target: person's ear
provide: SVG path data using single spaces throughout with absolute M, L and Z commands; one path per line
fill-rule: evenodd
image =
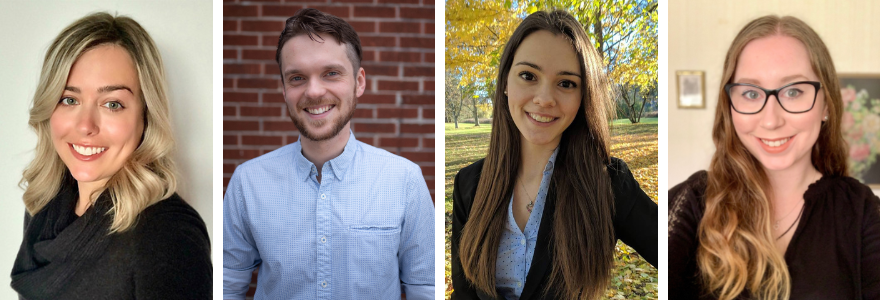
M 360 67 L 356 75 L 356 97 L 360 97 L 363 95 L 366 86 L 365 73 L 364 68 Z

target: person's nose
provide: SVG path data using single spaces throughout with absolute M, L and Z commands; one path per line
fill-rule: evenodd
M 306 89 L 305 94 L 308 98 L 315 99 L 320 99 L 326 94 L 327 90 L 325 83 L 321 80 L 309 80 Z
M 77 111 L 76 116 L 77 120 L 76 127 L 77 131 L 84 136 L 93 136 L 99 133 L 99 115 L 96 108 L 88 107 L 81 105 Z
M 534 103 L 541 107 L 551 107 L 555 106 L 556 102 L 553 93 L 553 85 L 548 83 L 540 84 L 537 89 L 535 95 L 533 99 L 533 103 Z
M 760 126 L 765 129 L 772 130 L 780 127 L 785 124 L 784 116 L 787 112 L 782 108 L 778 100 L 777 95 L 773 95 L 767 98 L 767 102 L 763 110 L 761 111 Z

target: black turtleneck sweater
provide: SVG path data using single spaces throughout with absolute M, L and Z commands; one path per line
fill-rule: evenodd
M 196 211 L 176 194 L 149 207 L 140 213 L 134 226 L 121 233 L 108 234 L 112 217 L 108 212 L 113 204 L 105 193 L 80 217 L 74 213 L 77 195 L 75 182 L 68 177 L 58 195 L 34 216 L 26 215 L 24 239 L 12 270 L 12 286 L 23 299 L 212 299 L 212 264 L 210 258 L 210 244 L 205 224 Z

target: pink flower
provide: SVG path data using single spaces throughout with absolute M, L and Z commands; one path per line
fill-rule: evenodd
M 850 156 L 853 160 L 858 161 L 862 161 L 866 159 L 870 154 L 870 149 L 867 144 L 862 144 L 860 145 L 854 145 L 850 150 Z
M 847 105 L 856 99 L 856 93 L 855 89 L 851 88 L 844 88 L 841 90 L 842 98 L 845 107 Z
M 855 126 L 855 121 L 851 113 L 847 112 L 844 112 L 842 117 L 842 121 L 841 122 L 843 131 L 848 131 L 854 124 Z
M 857 126 L 847 133 L 847 140 L 851 142 L 861 139 L 864 134 L 863 129 L 859 126 Z

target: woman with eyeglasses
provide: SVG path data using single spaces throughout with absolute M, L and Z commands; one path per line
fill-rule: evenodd
M 669 191 L 669 296 L 675 299 L 880 299 L 880 200 L 868 187 L 847 175 L 847 146 L 841 132 L 842 101 L 838 78 L 828 50 L 818 35 L 805 23 L 793 17 L 766 16 L 752 21 L 740 31 L 727 52 L 713 130 L 713 138 L 716 149 L 708 170 L 698 172 Z

